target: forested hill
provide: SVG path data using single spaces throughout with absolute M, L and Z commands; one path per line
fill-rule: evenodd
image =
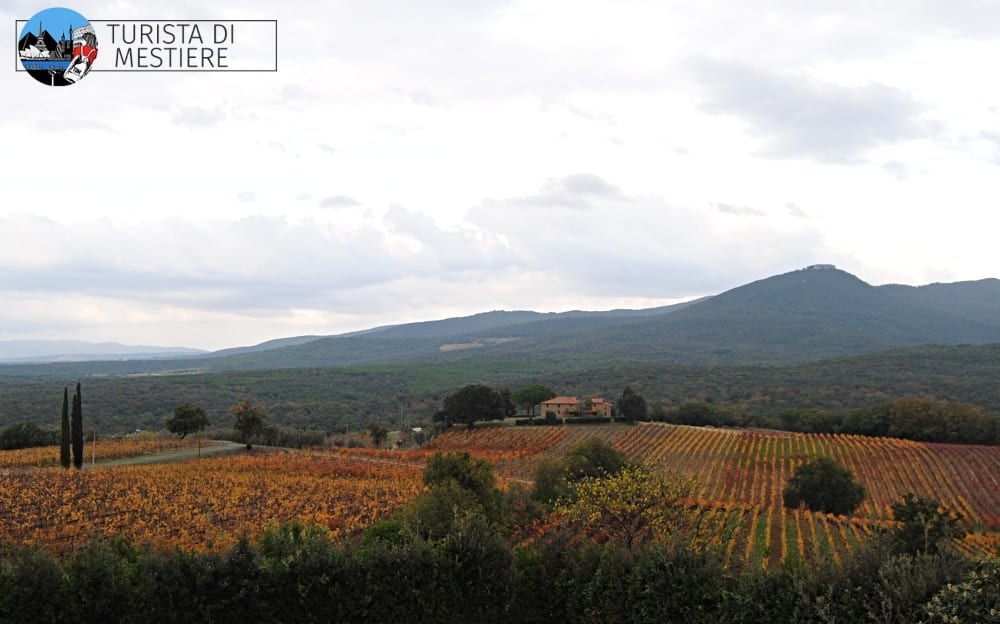
M 135 428 L 160 429 L 175 406 L 188 400 L 206 408 L 217 427 L 231 424 L 230 408 L 247 397 L 263 405 L 271 424 L 328 430 L 339 427 L 361 428 L 371 420 L 419 422 L 440 409 L 443 397 L 470 382 L 516 389 L 539 382 L 567 395 L 618 397 L 626 384 L 641 392 L 651 406 L 677 406 L 693 400 L 738 407 L 748 414 L 775 414 L 787 408 L 818 408 L 844 411 L 857 407 L 868 407 L 903 397 L 918 396 L 978 405 L 991 414 L 1000 414 L 1000 384 L 995 383 L 1000 364 L 1000 345 L 978 346 L 924 346 L 780 367 L 645 364 L 629 362 L 576 369 L 556 362 L 455 362 L 230 372 L 197 375 L 113 377 L 84 379 L 87 420 L 102 431 L 125 432 Z M 7 380 L 0 380 L 0 427 L 27 420 L 56 427 L 65 380 Z
M 809 268 L 763 279 L 699 301 L 661 308 L 551 314 L 495 311 L 464 317 L 386 327 L 330 337 L 309 336 L 276 340 L 255 347 L 226 350 L 205 356 L 164 361 L 137 361 L 0 367 L 0 378 L 71 378 L 104 375 L 223 371 L 410 363 L 558 362 L 561 368 L 579 368 L 626 363 L 714 365 L 782 365 L 918 345 L 1000 344 L 1000 279 L 912 287 L 896 285 L 873 286 L 848 273 L 832 268 Z

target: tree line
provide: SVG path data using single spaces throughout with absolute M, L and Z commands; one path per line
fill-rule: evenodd
M 690 402 L 671 408 L 657 406 L 650 415 L 654 420 L 698 426 L 749 427 L 769 428 L 802 433 L 835 433 L 897 438 L 929 442 L 973 444 L 1000 444 L 1000 417 L 984 413 L 978 406 L 923 397 L 903 397 L 890 402 L 879 403 L 868 408 L 857 408 L 845 411 L 810 408 L 785 409 L 769 414 L 749 414 L 738 405 L 703 402 Z

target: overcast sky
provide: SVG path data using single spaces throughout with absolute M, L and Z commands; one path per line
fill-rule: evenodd
M 1000 277 L 998 194 L 1000 175 L 1000 3 L 983 0 L 564 1 L 513 2 L 474 0 L 320 2 L 80 1 L 63 4 L 92 19 L 278 18 L 280 47 L 278 73 L 210 74 L 95 73 L 71 88 L 53 89 L 13 71 L 14 58 L 0 74 L 3 199 L 0 203 L 0 340 L 53 338 L 218 348 L 292 335 L 336 333 L 378 325 L 505 309 L 563 310 L 653 306 L 708 294 L 814 263 L 834 263 L 870 283 L 923 283 Z M 13 50 L 14 19 L 27 19 L 48 4 L 15 0 L 0 7 L 4 49 Z

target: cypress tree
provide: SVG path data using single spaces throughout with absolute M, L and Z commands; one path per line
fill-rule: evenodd
M 68 388 L 64 388 L 64 395 L 62 404 L 61 419 L 60 463 L 63 467 L 68 469 L 71 464 L 70 446 L 71 444 L 71 433 L 68 406 Z
M 78 381 L 72 402 L 72 412 L 71 429 L 72 443 L 73 465 L 78 469 L 82 468 L 83 462 L 84 445 L 82 423 L 82 404 L 80 383 Z

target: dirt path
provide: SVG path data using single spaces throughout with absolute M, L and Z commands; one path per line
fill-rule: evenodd
M 124 466 L 178 462 L 199 458 L 199 452 L 197 448 L 192 448 L 156 454 L 98 462 L 95 467 L 86 462 L 83 468 Z M 201 457 L 232 455 L 245 452 L 245 445 L 238 443 L 226 441 L 216 441 L 201 448 Z

